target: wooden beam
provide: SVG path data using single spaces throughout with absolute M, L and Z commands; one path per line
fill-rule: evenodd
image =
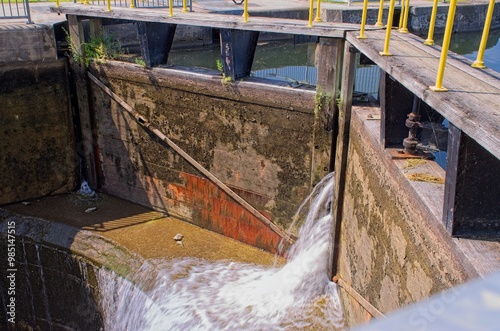
M 341 81 L 339 116 L 339 131 L 336 144 L 335 167 L 335 177 L 334 204 L 332 209 L 334 224 L 332 228 L 333 255 L 332 253 L 330 272 L 331 270 L 330 278 L 337 273 L 340 238 L 340 228 L 342 219 L 347 162 L 349 142 L 350 124 L 352 108 L 352 98 L 354 85 L 356 54 L 357 50 L 348 42 L 346 42 L 344 48 L 342 82 Z
M 318 69 L 318 75 L 316 84 L 314 135 L 314 141 L 311 150 L 312 157 L 311 181 L 311 185 L 315 185 L 328 173 L 333 171 L 336 147 L 336 140 L 338 132 L 338 115 L 337 96 L 340 95 L 340 83 L 343 63 L 342 60 L 344 45 L 343 40 L 334 38 L 326 38 L 322 37 L 317 44 L 315 55 L 315 64 Z
M 77 152 L 82 160 L 83 173 L 84 179 L 88 182 L 91 187 L 95 189 L 99 188 L 99 180 L 98 169 L 101 169 L 96 165 L 99 161 L 96 157 L 96 147 L 94 134 L 95 130 L 94 119 L 89 103 L 88 82 L 86 71 L 86 67 L 84 63 L 70 61 L 71 70 L 74 76 L 77 104 L 78 102 L 78 110 L 79 128 L 81 132 L 81 141 L 77 142 Z M 84 62 L 85 56 L 82 45 L 85 41 L 82 23 L 78 21 L 77 16 L 69 15 L 68 17 L 69 31 L 71 42 L 75 47 L 77 51 L 81 54 Z M 97 22 L 91 25 L 94 27 L 93 32 L 96 32 L 95 29 L 99 29 Z
M 315 22 L 313 27 L 308 27 L 306 21 L 293 19 L 274 18 L 262 17 L 251 17 L 249 22 L 244 22 L 240 15 L 231 15 L 199 13 L 192 12 L 188 13 L 177 13 L 171 17 L 156 9 L 141 8 L 140 10 L 133 10 L 126 8 L 114 7 L 111 12 L 107 12 L 105 6 L 87 6 L 79 4 L 65 3 L 58 7 L 50 7 L 50 11 L 62 14 L 95 17 L 111 18 L 135 21 L 143 21 L 175 24 L 208 27 L 223 29 L 231 29 L 289 34 L 306 35 L 324 37 L 345 38 L 345 31 L 355 31 L 359 30 L 360 24 L 332 22 Z M 380 27 L 371 27 L 366 27 L 367 30 L 380 29 Z

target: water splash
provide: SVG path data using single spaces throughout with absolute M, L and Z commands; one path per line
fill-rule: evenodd
M 139 271 L 129 276 L 133 281 L 126 280 L 104 269 L 98 269 L 97 274 L 103 308 L 106 330 L 279 330 L 334 330 L 343 328 L 343 317 L 336 285 L 328 280 L 327 270 L 331 247 L 330 240 L 331 215 L 330 210 L 334 176 L 330 175 L 323 180 L 305 205 L 310 205 L 309 212 L 299 232 L 299 238 L 287 255 L 288 263 L 281 268 L 272 268 L 241 263 L 224 261 L 214 262 L 196 258 L 148 261 Z
M 95 197 L 97 196 L 96 192 L 92 189 L 86 181 L 82 179 L 81 185 L 80 188 L 77 192 L 79 194 L 83 196 L 90 197 Z

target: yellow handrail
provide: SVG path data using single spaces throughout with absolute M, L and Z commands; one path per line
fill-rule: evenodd
M 424 42 L 425 45 L 433 45 L 434 43 L 433 37 L 434 33 L 435 23 L 436 22 L 437 10 L 438 0 L 434 0 L 433 5 L 433 7 L 431 15 L 431 19 L 429 27 L 428 37 L 427 38 Z
M 384 50 L 381 52 L 379 52 L 380 55 L 385 56 L 389 56 L 393 55 L 389 52 L 389 44 L 391 32 L 392 27 L 394 10 L 395 4 L 395 0 L 390 0 L 390 5 L 389 9 L 388 18 L 386 29 L 386 36 L 384 44 Z
M 56 8 L 59 8 L 60 6 L 59 0 L 56 0 Z
M 365 34 L 365 28 L 367 16 L 367 14 L 368 0 L 364 0 L 363 4 L 363 8 L 362 15 L 360 32 L 359 36 L 356 37 L 359 39 L 365 39 L 367 38 Z
M 135 0 L 130 0 L 130 4 L 129 8 L 133 9 L 136 8 L 135 4 Z
M 173 15 L 173 0 L 169 0 L 169 16 L 172 17 Z
M 457 0 L 451 0 L 450 2 L 448 16 L 446 25 L 445 32 L 443 39 L 442 50 L 438 69 L 436 81 L 436 85 L 428 87 L 433 91 L 440 92 L 448 91 L 448 89 L 442 86 L 442 84 L 449 46 L 452 32 Z
M 111 0 L 107 0 L 107 11 L 110 12 L 111 12 Z
M 313 18 L 314 4 L 314 0 L 310 0 L 309 17 L 308 27 L 312 27 L 313 25 Z
M 400 33 L 407 33 L 409 32 L 407 26 L 408 22 L 409 10 L 410 0 L 406 0 L 405 3 L 404 11 L 403 22 L 399 30 Z
M 317 0 L 317 2 L 316 17 L 314 21 L 316 22 L 320 22 L 322 21 L 320 17 L 320 8 L 321 0 Z
M 478 52 L 477 59 L 473 62 L 472 67 L 482 69 L 486 68 L 485 64 L 484 63 L 484 53 L 487 43 L 487 41 L 491 24 L 493 14 L 495 2 L 495 0 L 490 0 L 490 1 L 486 17 L 485 25 L 484 26 L 481 40 L 480 45 Z
M 183 0 L 183 8 L 182 12 L 188 12 L 187 5 L 187 0 Z
M 384 0 L 380 0 L 378 15 L 378 18 L 376 24 L 375 22 L 375 26 L 383 26 L 383 21 L 382 23 L 383 17 L 383 12 Z
M 401 5 L 401 12 L 400 12 L 398 28 L 399 30 L 403 25 L 403 19 L 405 10 L 406 0 L 402 0 L 401 3 L 402 7 Z
M 244 0 L 244 11 L 243 16 L 244 22 L 248 22 L 249 15 L 248 10 L 248 0 Z

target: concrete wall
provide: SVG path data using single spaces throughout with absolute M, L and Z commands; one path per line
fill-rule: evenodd
M 483 4 L 465 5 L 457 4 L 457 7 L 454 22 L 454 32 L 481 31 L 483 30 L 486 15 L 488 8 L 488 3 Z M 418 34 L 427 33 L 431 17 L 432 7 L 411 7 L 409 24 L 408 28 L 414 33 Z M 449 6 L 439 6 L 437 12 L 435 30 L 436 33 L 443 33 L 445 29 Z M 495 29 L 500 27 L 500 9 L 497 3 L 494 9 L 493 18 L 491 24 L 491 29 Z
M 0 66 L 0 103 L 2 107 L 0 114 L 0 183 L 0 204 L 31 199 L 46 195 L 70 191 L 75 187 L 78 173 L 74 141 L 73 124 L 69 97 L 68 80 L 65 61 L 47 60 L 37 60 L 35 56 L 32 62 L 14 62 Z
M 255 207 L 282 227 L 287 227 L 297 207 L 316 182 L 328 172 L 330 162 L 329 147 L 317 146 L 314 142 L 324 140 L 322 135 L 331 137 L 331 131 L 315 130 L 315 127 L 325 127 L 322 117 L 315 111 L 314 91 L 242 81 L 224 85 L 219 75 L 192 73 L 167 69 L 146 70 L 136 65 L 114 62 L 96 68 L 95 75 L 109 85 L 111 89 L 201 164 Z M 102 189 L 111 194 L 167 212 L 172 215 L 239 240 L 273 251 L 280 239 L 258 220 L 225 194 L 178 155 L 143 129 L 93 83 L 91 93 L 97 126 L 96 130 L 102 173 Z
M 56 60 L 56 50 L 55 41 L 53 35 L 53 31 L 50 26 L 39 24 L 11 24 L 7 25 L 0 25 L 0 57 L 0 65 L 12 62 L 27 61 Z
M 359 113 L 355 109 L 352 116 L 345 185 L 345 191 L 341 229 L 338 274 L 342 278 L 382 313 L 387 313 L 406 305 L 426 298 L 433 294 L 465 282 L 479 276 L 469 261 L 446 231 L 440 221 L 414 192 L 408 180 L 379 143 L 379 126 L 373 121 L 367 121 L 365 116 L 371 112 Z M 365 322 L 370 316 L 346 291 L 340 290 L 346 318 L 350 326 Z M 435 187 L 428 189 L 442 193 L 443 187 L 439 184 L 428 184 Z

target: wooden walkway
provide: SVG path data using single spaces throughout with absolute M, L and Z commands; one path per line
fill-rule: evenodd
M 480 70 L 470 67 L 471 62 L 461 56 L 449 54 L 444 75 L 443 86 L 448 88 L 448 92 L 435 92 L 430 90 L 429 86 L 435 85 L 441 50 L 439 46 L 428 46 L 423 44 L 423 39 L 411 34 L 402 34 L 396 31 L 392 31 L 389 51 L 393 56 L 382 56 L 378 53 L 384 49 L 385 31 L 367 31 L 367 39 L 358 39 L 355 32 L 346 33 L 346 39 L 362 53 L 366 55 L 382 69 L 398 81 L 419 98 L 437 111 L 500 160 L 500 73 L 487 69 Z
M 51 11 L 56 13 L 80 16 L 120 19 L 136 21 L 166 23 L 173 24 L 216 28 L 223 29 L 231 29 L 289 34 L 306 35 L 337 38 L 345 38 L 345 31 L 350 31 L 359 30 L 359 24 L 324 22 L 314 22 L 314 27 L 308 27 L 308 22 L 303 20 L 259 17 L 250 17 L 248 22 L 245 23 L 240 15 L 211 14 L 190 12 L 184 13 L 177 10 L 171 18 L 167 9 L 131 9 L 127 8 L 113 7 L 111 12 L 107 12 L 105 7 L 101 6 L 95 6 L 67 3 L 63 3 L 59 8 L 51 7 Z M 381 28 L 367 27 L 367 29 L 379 29 Z

